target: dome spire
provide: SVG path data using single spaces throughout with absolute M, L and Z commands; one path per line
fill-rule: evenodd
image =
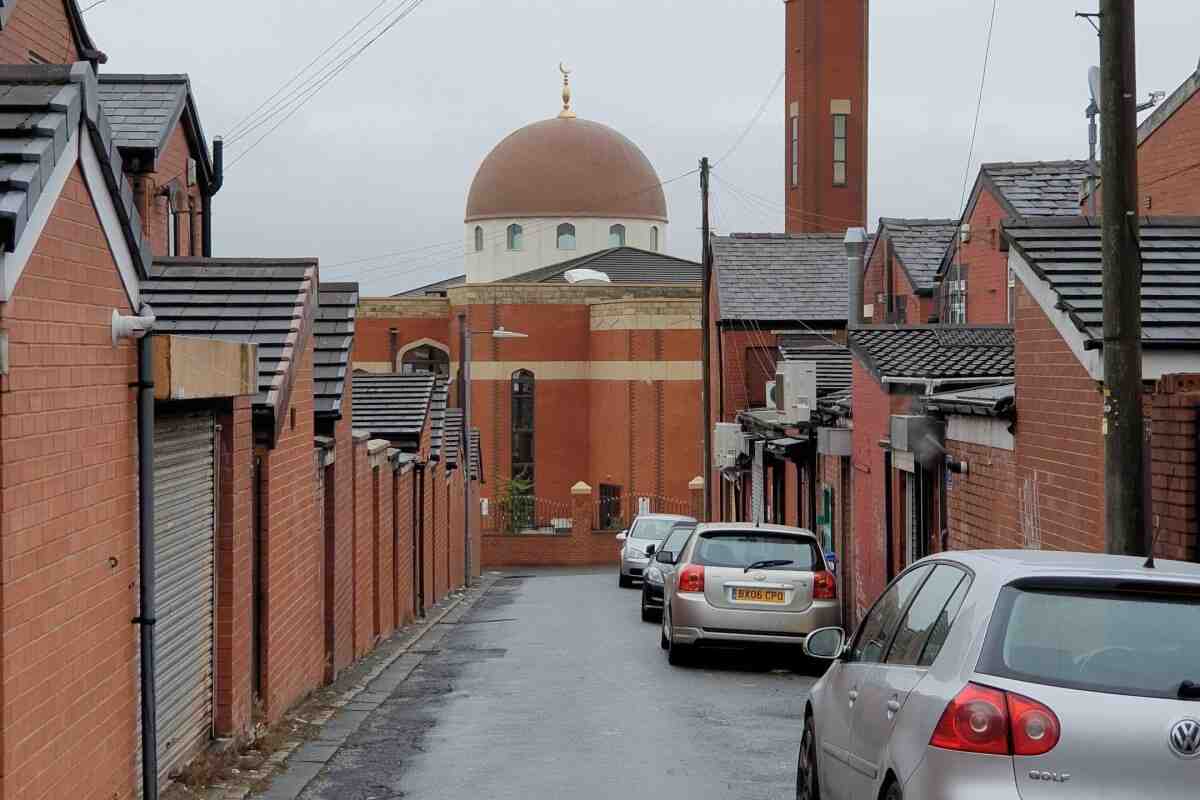
M 566 66 L 564 62 L 560 62 L 559 69 L 563 76 L 563 87 L 562 91 L 563 107 L 562 111 L 557 116 L 561 119 L 572 119 L 576 118 L 575 112 L 570 108 L 571 98 L 571 89 L 569 81 L 569 76 L 572 70 Z

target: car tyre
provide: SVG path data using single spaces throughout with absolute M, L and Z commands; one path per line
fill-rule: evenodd
M 903 793 L 899 783 L 893 780 L 886 789 L 883 796 L 883 800 L 903 800 Z
M 820 800 L 820 785 L 818 772 L 814 722 L 811 714 L 807 714 L 805 718 L 804 730 L 799 750 L 796 783 L 796 800 Z
M 645 592 L 643 590 L 641 602 L 641 618 L 643 622 L 653 623 L 658 622 L 661 617 L 661 612 L 647 605 Z
M 669 639 L 667 633 L 667 624 L 668 620 L 666 603 L 664 599 L 664 608 L 662 614 L 662 621 L 660 627 L 660 646 L 664 651 L 669 650 Z
M 668 663 L 673 666 L 687 666 L 691 661 L 693 645 L 685 645 L 674 641 L 673 632 L 669 634 L 666 633 L 671 627 L 668 619 L 664 624 L 664 634 L 666 641 L 666 646 L 668 659 Z
M 619 572 L 618 579 L 618 584 L 619 588 L 631 588 L 633 585 L 632 579 Z

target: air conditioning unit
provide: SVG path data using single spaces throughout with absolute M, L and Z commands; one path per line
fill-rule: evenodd
M 944 445 L 945 431 L 943 422 L 926 416 L 912 415 L 893 415 L 890 419 L 890 443 L 893 451 L 912 452 L 924 464 L 934 463 L 940 456 Z
M 742 433 L 739 425 L 734 423 L 717 423 L 714 428 L 713 443 L 713 466 L 717 469 L 731 469 L 735 467 L 742 448 Z
M 852 432 L 849 428 L 821 427 L 818 430 L 818 453 L 822 455 L 835 456 L 852 456 Z
M 811 415 L 816 406 L 816 362 L 806 361 L 788 361 L 778 366 L 776 376 L 776 409 L 779 414 L 781 423 L 787 425 L 805 424 L 811 421 Z
M 770 381 L 766 383 L 765 398 L 765 407 L 769 410 L 774 410 L 778 408 L 778 401 L 776 395 L 777 387 L 778 385 L 776 381 Z

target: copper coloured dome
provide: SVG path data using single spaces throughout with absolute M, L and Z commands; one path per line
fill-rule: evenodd
M 537 122 L 516 131 L 499 143 L 484 160 L 470 188 L 465 221 L 537 217 L 596 217 L 667 221 L 666 203 L 658 175 L 642 151 L 624 135 L 603 124 L 581 119 L 560 117 Z

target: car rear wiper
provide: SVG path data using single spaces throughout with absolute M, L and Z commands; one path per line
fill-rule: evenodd
M 1190 680 L 1184 680 L 1181 684 L 1178 690 L 1178 698 L 1186 700 L 1200 700 L 1200 685 Z
M 791 560 L 773 559 L 775 560 L 760 560 L 747 565 L 743 571 L 747 574 L 751 569 L 762 568 L 769 568 L 789 565 L 795 562 Z

